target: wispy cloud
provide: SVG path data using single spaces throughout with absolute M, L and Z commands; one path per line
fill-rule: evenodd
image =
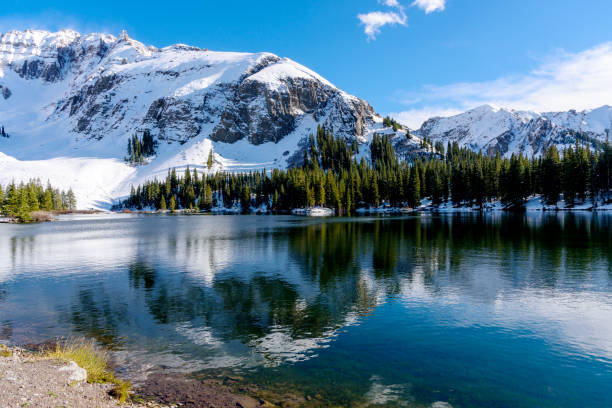
M 362 14 L 358 14 L 357 18 L 364 27 L 364 31 L 368 38 L 368 41 L 375 40 L 377 35 L 381 33 L 381 28 L 388 25 L 396 25 L 407 26 L 407 16 L 404 7 L 400 4 L 399 0 L 378 0 L 378 3 L 395 10 L 380 11 L 380 10 Z M 416 0 L 411 4 L 423 10 L 428 14 L 437 10 L 444 10 L 446 0 Z
M 406 26 L 406 17 L 404 13 L 375 11 L 365 14 L 359 14 L 358 18 L 365 27 L 364 31 L 369 40 L 374 40 L 380 32 L 380 29 L 386 25 L 393 25 L 397 24 Z
M 446 0 L 415 0 L 412 4 L 412 6 L 415 6 L 423 10 L 427 14 L 436 11 L 444 11 L 445 7 Z
M 435 85 L 424 86 L 419 92 L 403 93 L 400 100 L 409 108 L 394 115 L 410 126 L 417 127 L 429 116 L 445 116 L 485 104 L 520 110 L 549 111 L 576 109 L 588 109 L 612 103 L 612 42 L 608 42 L 578 53 L 559 52 L 556 56 L 549 58 L 536 69 L 526 74 L 506 76 L 489 81 L 477 82 L 465 82 L 439 86 Z
M 391 8 L 395 8 L 395 11 L 376 11 L 363 14 L 358 14 L 358 18 L 364 27 L 364 33 L 368 36 L 368 40 L 374 40 L 379 33 L 381 28 L 387 25 L 394 25 L 398 24 L 406 27 L 407 18 L 403 6 L 396 0 L 379 0 L 379 3 Z
M 464 111 L 460 109 L 439 107 L 437 106 L 427 106 L 427 107 L 411 109 L 398 112 L 392 112 L 387 114 L 411 129 L 417 129 L 427 120 L 433 117 L 447 117 L 456 115 Z

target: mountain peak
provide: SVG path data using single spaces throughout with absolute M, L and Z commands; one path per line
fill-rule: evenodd
M 483 113 L 493 112 L 497 112 L 501 109 L 488 104 L 484 104 L 476 107 L 469 111 Z
M 19 128 L 24 137 L 32 138 L 27 150 L 37 149 L 37 156 L 85 150 L 93 155 L 121 158 L 125 153 L 126 138 L 136 130 L 148 129 L 161 143 L 162 150 L 169 144 L 209 139 L 215 142 L 232 143 L 243 140 L 255 145 L 270 142 L 278 143 L 286 138 L 295 136 L 282 152 L 274 154 L 279 166 L 287 163 L 289 156 L 282 153 L 297 150 L 297 142 L 321 125 L 333 128 L 338 135 L 363 140 L 378 118 L 369 104 L 340 90 L 320 75 L 295 61 L 268 53 L 219 52 L 178 44 L 162 48 L 149 47 L 129 37 L 125 29 L 117 38 L 107 34 L 89 34 L 84 36 L 73 30 L 55 32 L 28 30 L 4 34 L 0 43 L 0 86 L 6 97 L 0 99 L 0 117 L 10 129 Z M 23 145 L 8 147 L 9 151 L 19 156 Z M 45 148 L 41 149 L 40 138 L 54 142 L 43 142 Z M 52 88 L 40 87 L 44 83 L 53 84 Z M 104 138 L 105 143 L 93 143 Z

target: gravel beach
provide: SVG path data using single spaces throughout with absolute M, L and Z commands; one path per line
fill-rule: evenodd
M 175 376 L 155 375 L 148 379 L 143 387 L 139 387 L 137 393 L 147 399 L 137 403 L 131 402 L 122 404 L 108 394 L 114 386 L 110 384 L 87 383 L 87 372 L 75 363 L 46 358 L 19 348 L 7 348 L 2 345 L 0 359 L 0 408 L 38 407 L 43 408 L 143 408 L 210 407 L 225 408 L 234 407 L 251 408 L 268 406 L 265 402 L 242 395 L 235 395 L 221 385 L 214 385 Z

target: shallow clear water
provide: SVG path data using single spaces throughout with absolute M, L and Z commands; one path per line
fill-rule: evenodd
M 261 386 L 317 397 L 312 404 L 426 406 L 444 401 L 456 407 L 612 407 L 612 214 L 539 214 L 430 215 L 396 218 L 315 219 L 279 216 L 103 216 L 34 225 L 0 225 L 0 340 L 18 344 L 44 341 L 56 336 L 88 336 L 109 347 L 132 375 L 158 369 L 206 375 L 218 372 L 234 372 Z

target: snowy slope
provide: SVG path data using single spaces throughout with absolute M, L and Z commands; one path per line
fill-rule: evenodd
M 612 106 L 603 106 L 596 109 L 578 112 L 573 110 L 566 112 L 554 112 L 540 113 L 525 111 L 507 110 L 486 105 L 446 118 L 434 118 L 427 120 L 415 134 L 430 138 L 435 141 L 456 142 L 463 146 L 490 154 L 500 153 L 508 157 L 513 153 L 522 153 L 529 156 L 542 154 L 545 149 L 554 144 L 561 150 L 575 144 L 576 140 L 596 148 L 606 140 L 607 134 L 612 128 Z
M 215 154 L 215 170 L 237 171 L 258 168 L 285 167 L 290 164 L 302 141 L 320 125 L 332 128 L 336 134 L 365 143 L 371 138 L 373 131 L 382 129 L 382 121 L 367 102 L 345 93 L 311 70 L 291 60 L 268 53 L 215 52 L 179 44 L 163 48 L 148 46 L 132 39 L 124 32 L 118 37 L 106 34 L 82 35 L 69 29 L 55 33 L 34 30 L 8 32 L 0 36 L 0 123 L 11 137 L 0 139 L 0 183 L 37 177 L 60 187 L 74 187 L 79 207 L 99 206 L 128 193 L 130 186 L 153 177 L 164 177 L 169 167 L 204 166 L 211 148 Z M 158 154 L 148 165 L 135 168 L 123 164 L 128 139 L 133 133 L 149 130 L 159 143 Z

